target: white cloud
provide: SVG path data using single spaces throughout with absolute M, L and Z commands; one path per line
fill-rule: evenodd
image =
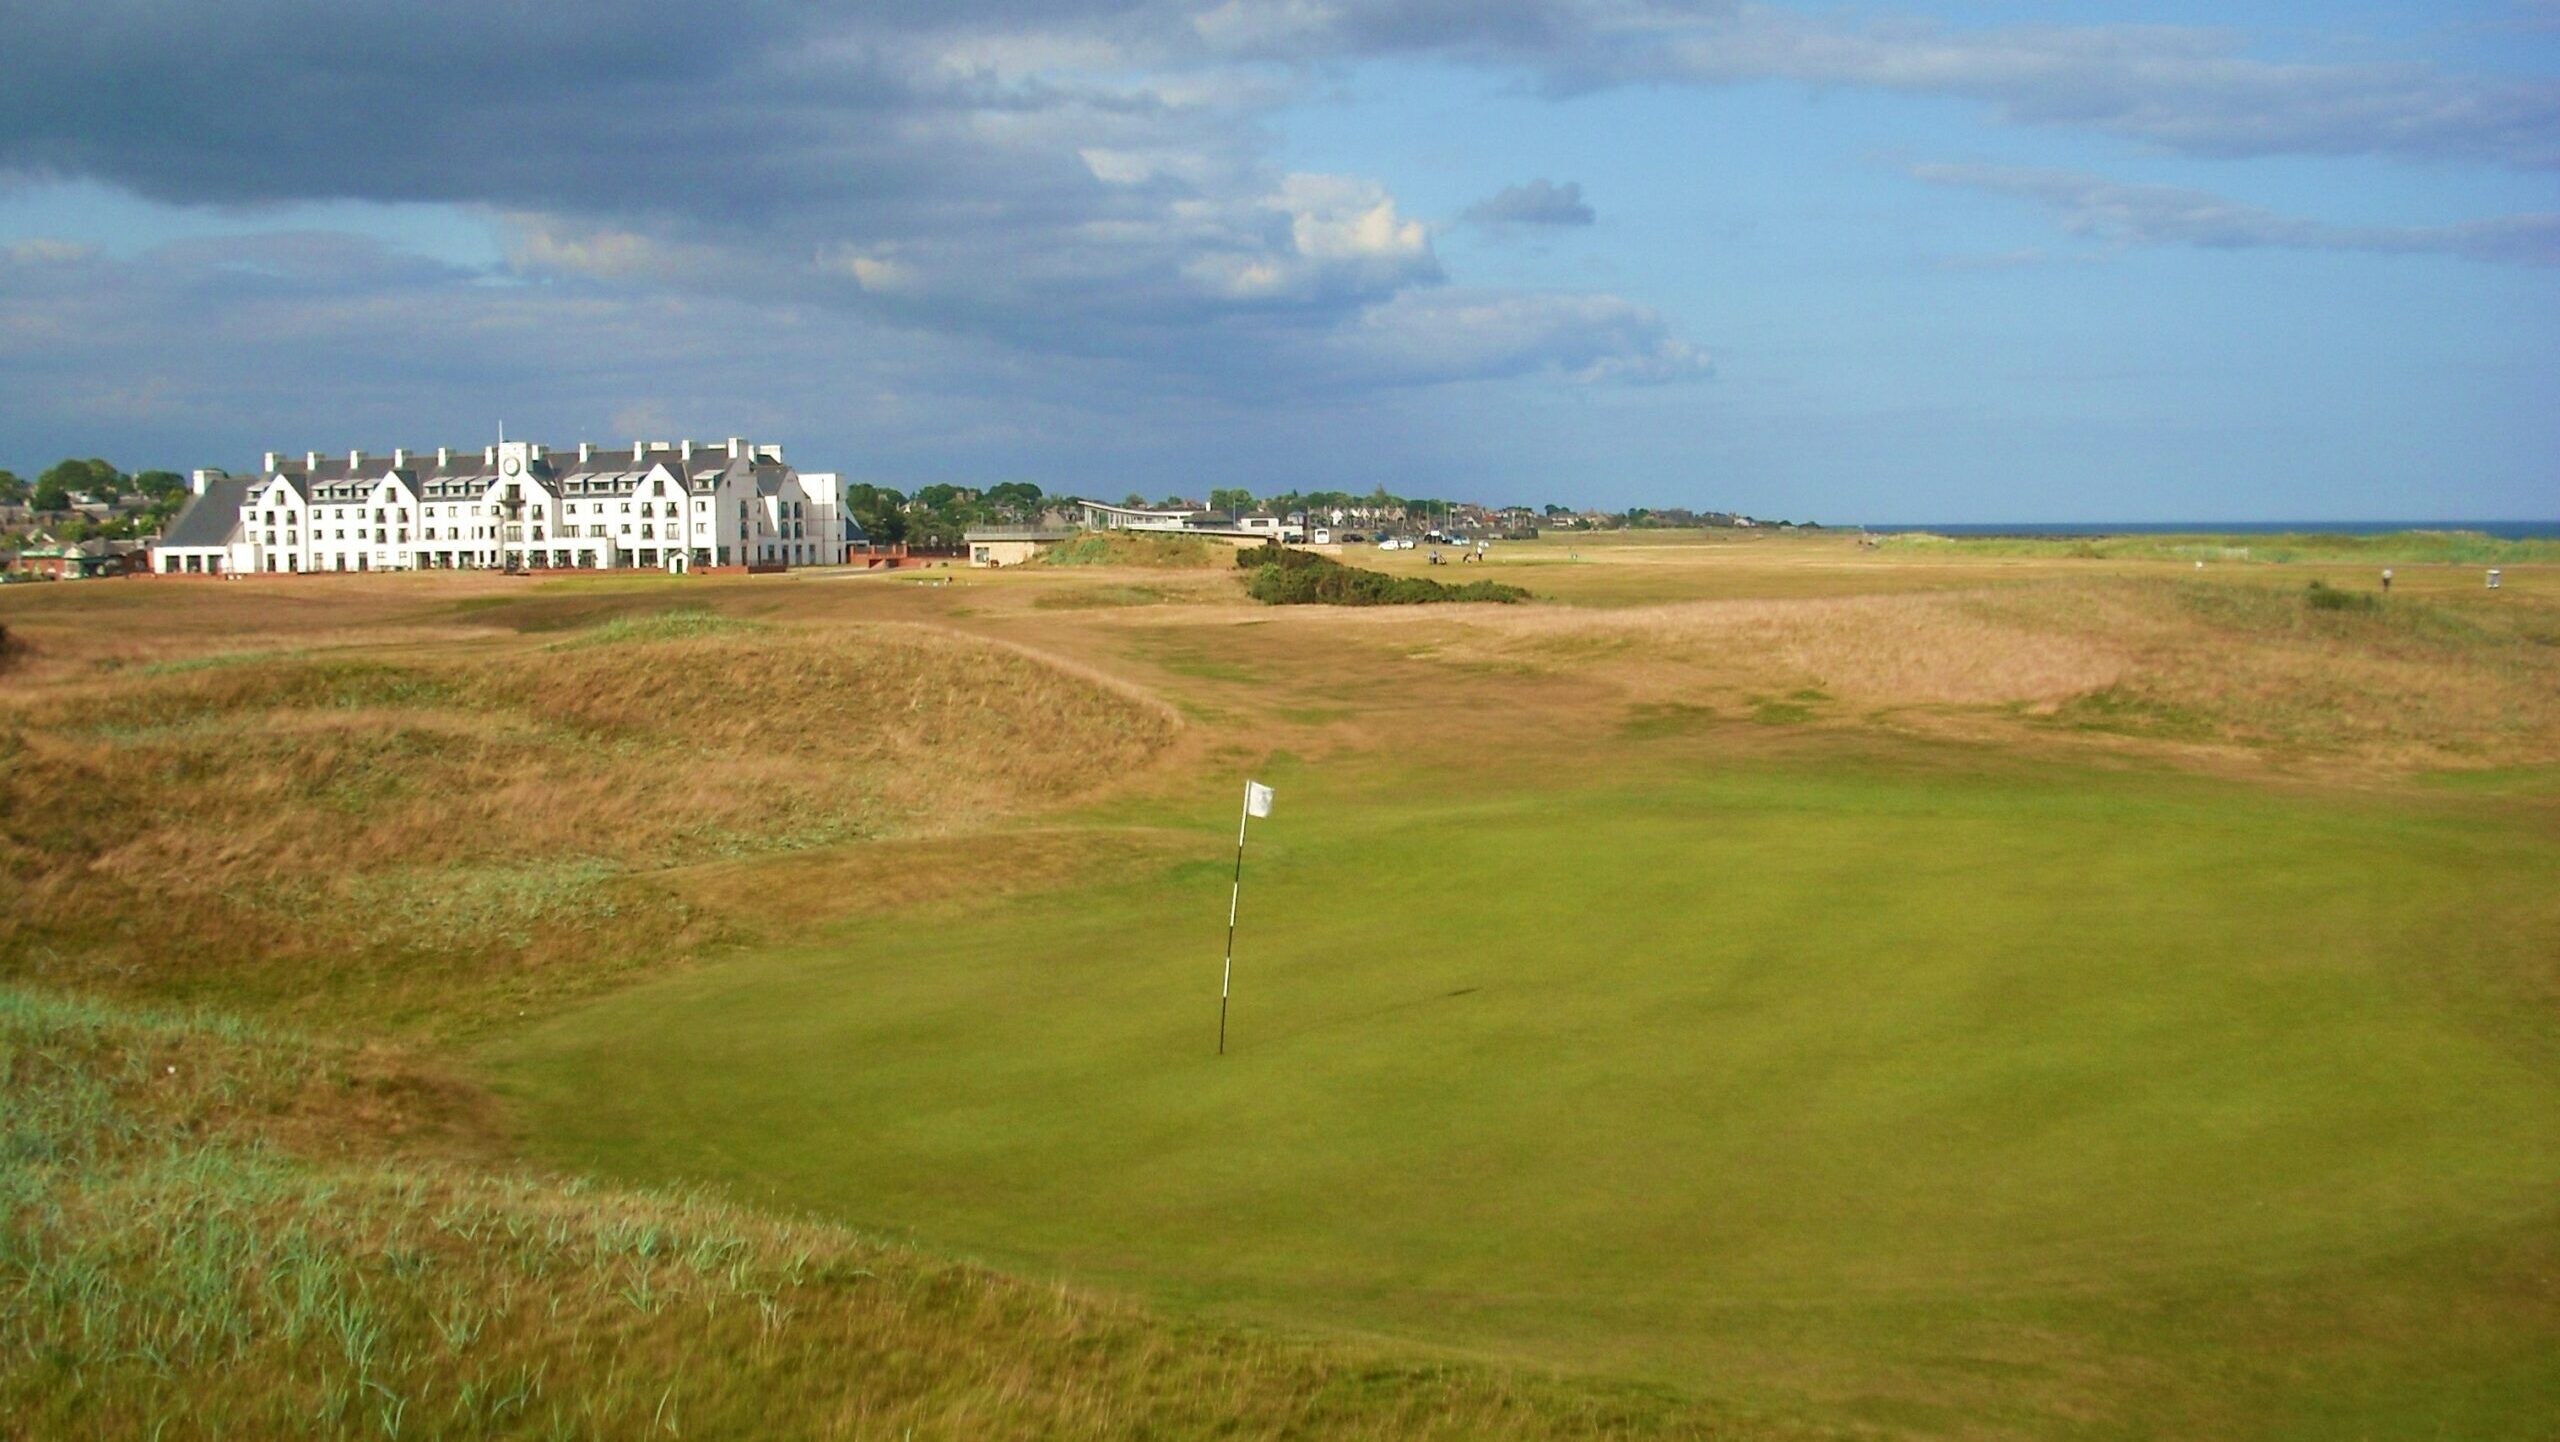
M 1465 220 L 1496 229 L 1515 226 L 1590 226 L 1597 220 L 1594 211 L 1584 200 L 1580 183 L 1568 181 L 1560 185 L 1541 177 L 1523 184 L 1512 185 L 1468 208 Z
M 817 263 L 819 270 L 849 277 L 866 293 L 883 296 L 920 295 L 926 288 L 923 275 L 912 263 L 890 256 L 866 254 L 849 247 L 838 247 L 820 254 Z
M 632 231 L 583 224 L 567 218 L 529 213 L 514 213 L 504 217 L 510 230 L 508 252 L 510 264 L 520 271 L 616 280 L 665 274 L 673 268 L 664 243 Z
M 1426 225 L 1400 216 L 1394 200 L 1372 181 L 1333 175 L 1295 174 L 1286 177 L 1272 204 L 1289 214 L 1295 251 L 1305 259 L 1400 266 L 1429 257 L 1432 246 Z
M 1660 314 L 1612 295 L 1442 289 L 1406 292 L 1370 308 L 1330 341 L 1335 354 L 1365 375 L 1400 383 L 1435 383 L 1549 373 L 1586 383 L 1605 381 L 1668 382 L 1703 377 L 1713 369 L 1707 354 L 1677 337 Z
M 2446 225 L 2422 226 L 2344 225 L 2282 214 L 2194 188 L 2123 183 L 2072 171 L 1954 164 L 1926 164 L 1913 167 L 1913 176 L 1927 183 L 2028 200 L 2052 212 L 2067 233 L 2121 245 L 2181 245 L 2222 249 L 2269 248 L 2397 254 L 2446 254 L 2485 262 L 2545 266 L 2560 265 L 2560 214 L 2520 215 Z
M 48 237 L 32 237 L 12 244 L 0 254 L 9 264 L 26 267 L 72 265 L 94 258 L 100 253 L 95 245 Z

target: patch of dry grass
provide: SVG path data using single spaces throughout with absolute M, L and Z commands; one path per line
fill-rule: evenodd
M 133 667 L 13 696 L 0 715 L 0 960 L 11 974 L 181 994 L 251 972 L 281 996 L 332 991 L 367 970 L 409 1006 L 456 982 L 450 963 L 523 976 L 583 959 L 613 966 L 701 943 L 710 934 L 699 912 L 639 874 L 726 857 L 770 856 L 913 827 L 942 814 L 995 817 L 1064 800 L 1162 750 L 1179 723 L 1124 684 L 1070 673 L 1015 648 L 907 626 L 853 626 L 826 631 L 658 621 L 610 623 L 544 646 L 362 658 L 347 652 L 250 654 L 208 663 Z
M 2560 615 L 2546 602 L 2394 599 L 2366 610 L 2321 608 L 2293 589 L 2190 581 L 2109 578 L 1937 593 L 1788 600 L 1707 601 L 1603 611 L 1536 610 L 1469 618 L 1448 656 L 1529 658 L 1543 667 L 1613 677 L 1640 706 L 1817 689 L 1869 714 L 1893 711 L 1918 724 L 2004 715 L 2051 727 L 2185 743 L 2206 742 L 2398 766 L 2528 764 L 2560 759 Z
M 1525 643 L 1533 654 L 1563 662 L 1626 656 L 1754 677 L 1765 686 L 1816 686 L 1840 697 L 1875 704 L 1973 705 L 2060 699 L 2121 680 L 2133 664 L 2130 654 L 2100 636 L 2042 630 L 1966 595 L 1913 595 L 1686 603 L 1612 611 L 1537 611 L 1475 624 Z

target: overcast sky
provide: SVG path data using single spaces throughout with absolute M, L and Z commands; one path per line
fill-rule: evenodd
M 485 444 L 497 431 L 555 442 L 743 434 L 784 442 L 801 465 L 895 485 L 1023 479 L 1091 495 L 1324 487 L 1508 501 L 1706 506 L 1829 521 L 2560 517 L 2560 2 L 1783 5 L 1696 0 L 727 0 L 12 0 L 0 13 L 0 464 L 24 472 L 75 451 L 138 467 L 255 466 L 259 451 Z

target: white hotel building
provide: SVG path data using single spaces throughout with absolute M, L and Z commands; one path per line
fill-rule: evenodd
M 799 472 L 783 461 L 781 447 L 732 438 L 721 444 L 680 441 L 558 449 L 525 442 L 428 452 L 267 454 L 258 477 L 197 471 L 194 495 L 154 550 L 155 569 L 167 573 L 502 569 L 643 568 L 680 570 L 719 565 L 779 566 L 842 563 L 849 535 L 837 475 Z

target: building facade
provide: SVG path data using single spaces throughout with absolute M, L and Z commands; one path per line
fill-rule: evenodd
M 286 573 L 453 569 L 689 569 L 708 566 L 841 564 L 848 538 L 839 479 L 832 473 L 800 473 L 784 461 L 781 447 L 732 438 L 721 444 L 686 441 L 558 448 L 520 441 L 467 450 L 268 454 L 257 477 L 197 471 L 193 497 L 155 549 L 154 569 L 166 573 Z

